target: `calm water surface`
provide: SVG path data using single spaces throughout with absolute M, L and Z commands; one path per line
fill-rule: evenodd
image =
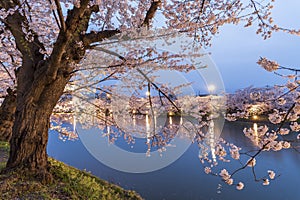
M 119 185 L 127 189 L 132 189 L 137 191 L 143 198 L 151 200 L 225 200 L 229 199 L 258 200 L 262 199 L 283 200 L 296 200 L 300 199 L 300 154 L 292 150 L 285 150 L 281 152 L 267 152 L 260 155 L 257 159 L 256 171 L 258 176 L 264 176 L 268 169 L 273 169 L 276 173 L 281 175 L 276 180 L 271 182 L 269 186 L 264 186 L 260 183 L 255 182 L 251 173 L 251 168 L 247 168 L 237 175 L 235 179 L 245 182 L 245 188 L 241 191 L 237 191 L 234 187 L 225 185 L 219 178 L 207 175 L 203 172 L 203 168 L 199 161 L 198 156 L 199 151 L 197 145 L 191 145 L 187 151 L 176 161 L 167 167 L 154 172 L 138 174 L 126 173 L 114 170 L 104 165 L 98 161 L 88 152 L 80 141 L 81 140 L 64 142 L 58 138 L 57 134 L 51 133 L 49 137 L 48 151 L 49 155 L 68 164 L 76 167 L 80 169 L 84 169 L 101 178 Z M 226 123 L 222 132 L 221 137 L 240 145 L 244 149 L 253 149 L 251 142 L 244 137 L 242 131 L 244 126 L 251 126 L 251 124 L 231 123 Z M 241 165 L 235 161 L 228 164 L 223 164 L 218 167 L 227 167 L 229 171 L 237 168 Z

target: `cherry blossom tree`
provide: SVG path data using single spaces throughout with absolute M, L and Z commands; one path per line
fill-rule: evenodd
M 115 1 L 87 0 L 34 0 L 12 0 L 0 2 L 0 44 L 1 52 L 0 56 L 1 72 L 1 94 L 6 96 L 1 107 L 1 134 L 5 134 L 8 139 L 11 131 L 10 153 L 6 169 L 9 170 L 19 168 L 28 169 L 44 178 L 50 177 L 47 171 L 47 157 L 46 148 L 50 123 L 50 118 L 57 103 L 66 103 L 59 100 L 62 96 L 76 81 L 81 71 L 88 71 L 94 69 L 86 68 L 81 63 L 87 52 L 96 48 L 98 43 L 112 37 L 122 37 L 132 34 L 141 34 L 146 37 L 147 33 L 158 28 L 166 32 L 185 33 L 190 37 L 194 37 L 196 46 L 210 45 L 210 39 L 219 32 L 219 27 L 229 23 L 236 24 L 241 22 L 248 26 L 254 24 L 258 26 L 257 34 L 261 34 L 265 38 L 269 38 L 273 31 L 282 31 L 299 35 L 300 31 L 281 28 L 274 24 L 271 16 L 272 2 L 263 4 L 252 0 L 247 2 L 236 0 L 229 1 L 219 0 L 209 1 L 205 0 L 193 1 L 171 0 L 167 1 L 155 0 L 129 1 L 119 0 Z M 127 70 L 135 65 L 141 56 L 147 55 L 147 51 L 138 53 L 134 50 L 125 57 L 118 56 L 119 60 L 106 68 L 107 79 L 119 77 Z M 155 58 L 178 67 L 173 70 L 186 70 L 190 67 L 179 62 L 174 62 L 174 57 L 167 56 L 157 51 Z M 270 71 L 280 68 L 277 63 L 261 59 L 260 64 Z M 172 104 L 166 92 L 150 81 L 152 87 L 166 98 L 168 102 Z M 107 114 L 107 110 L 103 108 L 104 102 L 99 102 L 98 108 Z M 243 189 L 243 184 L 239 182 L 238 187 Z M 228 177 L 224 170 L 221 176 Z M 152 60 L 153 56 L 148 56 L 148 60 Z M 266 148 L 266 143 L 261 145 Z M 83 76 L 83 80 L 89 79 Z M 71 107 L 67 105 L 62 108 Z M 65 109 L 60 110 L 67 113 Z

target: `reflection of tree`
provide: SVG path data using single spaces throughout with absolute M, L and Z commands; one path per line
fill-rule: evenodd
M 269 185 L 272 180 L 278 177 L 273 170 L 267 170 L 266 175 L 262 177 L 257 177 L 256 172 L 257 158 L 263 153 L 267 151 L 272 151 L 276 152 L 284 150 L 292 149 L 299 153 L 299 136 L 297 136 L 298 128 L 299 108 L 297 108 L 299 98 L 297 76 L 289 75 L 285 75 L 285 76 L 294 78 L 294 82 L 288 81 L 287 85 L 271 88 L 264 88 L 260 89 L 254 88 L 248 88 L 239 91 L 235 94 L 233 94 L 227 103 L 227 108 L 228 112 L 226 117 L 230 121 L 234 121 L 240 119 L 247 119 L 253 115 L 257 116 L 256 121 L 262 118 L 259 122 L 260 126 L 256 123 L 253 123 L 253 127 L 247 128 L 244 129 L 244 135 L 254 144 L 253 149 L 244 151 L 229 143 L 223 142 L 224 146 L 229 146 L 228 150 L 231 154 L 232 159 L 236 159 L 240 164 L 242 166 L 230 172 L 224 169 L 219 173 L 213 173 L 209 167 L 205 168 L 207 173 L 219 176 L 228 184 L 231 185 L 236 174 L 248 167 L 252 169 L 253 177 L 255 181 L 260 182 L 264 185 Z M 257 62 L 269 71 L 275 71 L 281 69 L 296 72 L 299 70 L 297 69 L 293 70 L 292 68 L 280 67 L 280 65 L 272 61 L 269 61 L 264 58 Z M 226 150 L 221 148 L 221 150 L 226 157 Z M 240 189 L 239 184 L 236 189 Z
M 102 98 L 95 98 L 93 102 L 80 103 L 77 107 L 81 110 L 91 110 L 90 114 L 79 111 L 80 115 L 78 121 L 83 124 L 89 126 L 92 115 L 93 121 L 93 125 L 97 126 L 101 129 L 107 129 L 107 126 L 112 126 L 117 128 L 117 133 L 112 133 L 112 129 L 110 129 L 110 137 L 117 136 L 109 140 L 114 141 L 121 133 L 126 135 L 127 142 L 134 142 L 134 137 L 128 135 L 142 134 L 147 139 L 148 151 L 152 148 L 159 148 L 164 149 L 175 136 L 187 137 L 200 143 L 204 139 L 204 135 L 201 130 L 204 126 L 208 126 L 206 122 L 212 112 L 217 114 L 220 108 L 216 103 L 214 107 L 210 107 L 210 97 L 184 96 L 180 96 L 171 99 L 169 94 L 172 90 L 172 96 L 183 89 L 189 84 L 181 85 L 176 85 L 176 89 L 162 83 L 151 81 L 156 79 L 150 75 L 148 75 L 137 69 L 137 73 L 133 75 L 134 79 L 130 78 L 126 84 L 116 88 L 116 91 L 112 90 L 109 96 L 110 101 L 107 101 L 107 95 Z M 84 92 L 75 95 L 88 95 L 85 89 Z M 144 121 L 143 128 L 138 127 L 141 121 Z M 95 116 L 94 109 L 100 112 Z M 102 108 L 102 113 L 98 108 Z M 106 114 L 109 110 L 110 115 Z M 217 97 L 221 100 L 223 97 Z M 134 83 L 130 81 L 129 80 L 134 80 Z M 126 93 L 130 91 L 129 95 Z M 131 86 L 133 89 L 129 89 Z M 125 92 L 122 92 L 124 88 Z
M 134 135 L 139 133 L 139 137 L 144 137 L 148 146 L 147 155 L 151 155 L 151 150 L 159 149 L 161 152 L 167 150 L 169 143 L 177 136 L 186 137 L 199 145 L 199 157 L 205 168 L 205 172 L 219 176 L 228 184 L 236 184 L 237 188 L 241 189 L 243 183 L 238 182 L 234 179 L 235 175 L 246 168 L 250 167 L 255 181 L 262 182 L 263 185 L 268 185 L 274 179 L 278 177 L 272 169 L 268 170 L 265 176 L 257 177 L 256 172 L 256 165 L 258 156 L 266 151 L 278 151 L 291 148 L 297 150 L 298 143 L 295 139 L 291 140 L 285 137 L 290 133 L 286 126 L 287 121 L 294 121 L 292 124 L 292 129 L 296 130 L 295 117 L 297 110 L 295 110 L 297 96 L 295 86 L 286 91 L 281 87 L 257 89 L 259 88 L 249 88 L 242 90 L 228 97 L 226 118 L 235 120 L 243 118 L 247 119 L 255 115 L 259 117 L 264 116 L 269 116 L 269 121 L 279 125 L 273 130 L 269 130 L 267 125 L 261 126 L 262 122 L 254 124 L 252 128 L 244 129 L 245 136 L 251 140 L 255 145 L 254 149 L 245 151 L 234 144 L 216 138 L 213 120 L 221 114 L 222 108 L 221 97 L 215 96 L 205 96 L 201 97 L 193 96 L 176 96 L 176 91 L 174 99 L 168 94 L 177 90 L 156 80 L 156 76 L 152 77 L 149 68 L 147 74 L 138 70 L 133 76 L 135 84 L 129 81 L 125 88 L 134 87 L 132 94 L 120 94 L 120 88 L 117 90 L 110 90 L 109 95 L 109 102 L 106 95 L 96 100 L 97 101 L 101 100 L 102 113 L 98 116 L 105 116 L 105 119 L 100 117 L 96 123 L 99 127 L 105 129 L 111 142 L 123 135 L 130 144 L 135 142 Z M 239 161 L 241 167 L 231 171 L 227 170 L 220 173 L 215 172 L 218 168 L 218 162 L 228 162 L 233 160 Z M 119 100 L 117 104 L 126 106 L 113 106 L 109 103 L 113 103 L 114 95 Z M 179 85 L 177 89 L 180 94 L 180 88 L 184 88 L 187 85 Z M 113 132 L 108 125 L 118 127 Z M 103 113 L 103 108 L 107 111 L 111 114 Z M 89 118 L 86 116 L 81 118 L 85 120 Z M 277 120 L 273 120 L 273 114 Z M 89 104 L 95 106 L 94 102 Z M 138 127 L 136 130 L 134 126 Z M 86 108 L 87 106 L 81 105 Z

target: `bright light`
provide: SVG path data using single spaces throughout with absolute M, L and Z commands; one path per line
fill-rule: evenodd
M 257 120 L 258 118 L 257 114 L 256 116 L 255 114 L 253 117 L 254 120 Z
M 146 96 L 150 96 L 150 92 L 148 90 L 146 93 Z
M 171 111 L 169 112 L 168 113 L 169 116 L 174 116 L 175 114 L 175 113 Z
M 212 92 L 216 89 L 215 86 L 216 85 L 209 85 L 208 87 L 208 91 L 211 92 Z

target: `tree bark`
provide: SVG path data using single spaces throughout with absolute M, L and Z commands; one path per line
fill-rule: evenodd
M 3 141 L 7 141 L 7 143 L 10 139 L 12 134 L 12 129 L 14 121 L 15 116 L 16 104 L 16 96 L 14 91 L 9 88 L 7 91 L 8 93 L 5 97 L 5 98 L 1 105 L 0 110 L 0 140 Z
M 68 81 L 69 81 L 70 77 L 59 71 L 56 79 L 49 82 L 46 76 L 46 68 L 50 67 L 45 63 L 45 67 L 41 67 L 35 71 L 33 78 L 30 84 L 26 84 L 28 87 L 21 86 L 17 88 L 17 105 L 15 115 L 15 119 L 13 127 L 12 136 L 10 142 L 10 152 L 9 159 L 6 166 L 6 170 L 12 170 L 17 168 L 31 171 L 32 172 L 37 175 L 42 175 L 42 179 L 49 178 L 49 175 L 47 171 L 47 164 L 48 160 L 46 148 L 47 148 L 48 136 L 48 132 L 50 124 L 50 116 Z M 28 73 L 24 70 L 21 70 L 18 75 L 18 82 L 21 83 L 23 77 L 28 75 L 21 73 Z M 44 72 L 40 70 L 44 68 Z

